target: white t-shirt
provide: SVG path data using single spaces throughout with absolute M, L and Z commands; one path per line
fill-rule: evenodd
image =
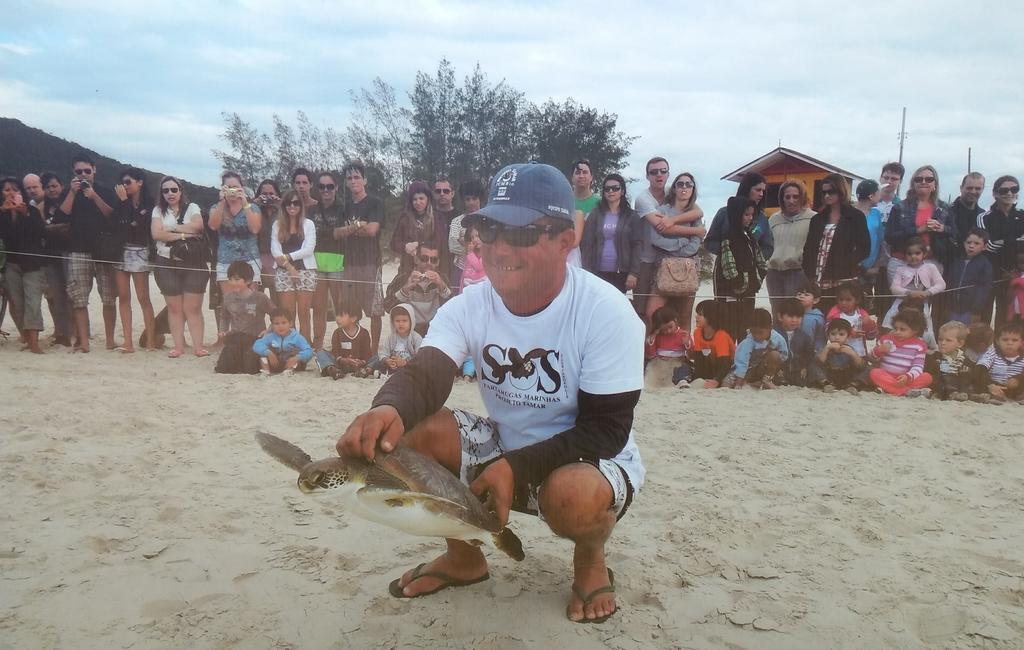
M 578 390 L 597 395 L 639 391 L 643 385 L 644 326 L 626 298 L 611 285 L 580 268 L 567 265 L 567 276 L 562 290 L 551 304 L 538 314 L 522 317 L 510 313 L 488 280 L 466 287 L 463 293 L 441 306 L 431 323 L 424 345 L 443 351 L 458 367 L 471 355 L 480 373 L 479 389 L 489 417 L 496 423 L 503 448 L 508 452 L 545 440 L 576 425 Z M 636 490 L 643 486 L 645 472 L 632 430 L 624 449 L 613 459 L 626 471 Z
M 634 202 L 634 209 L 643 221 L 643 233 L 646 240 L 641 250 L 641 262 L 647 263 L 654 262 L 657 257 L 650 239 L 654 233 L 654 229 L 646 219 L 643 219 L 646 215 L 657 211 L 658 206 L 661 202 L 655 198 L 648 187 L 641 194 L 637 196 Z
M 158 207 L 153 208 L 152 218 L 161 220 L 165 230 L 169 230 L 174 228 L 178 225 L 177 220 L 177 216 L 172 212 L 164 212 Z M 186 209 L 183 222 L 187 224 L 196 216 L 201 215 L 199 207 L 195 203 L 190 203 Z M 168 242 L 160 241 L 155 241 L 156 252 L 159 256 L 170 259 L 170 251 Z

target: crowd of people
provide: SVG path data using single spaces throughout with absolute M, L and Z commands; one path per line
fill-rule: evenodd
M 830 173 L 810 192 L 799 179 L 786 180 L 778 189 L 778 213 L 765 215 L 767 181 L 754 171 L 743 176 L 735 195 L 708 220 L 698 202 L 698 182 L 691 172 L 671 174 L 667 159 L 655 156 L 645 164 L 647 187 L 631 202 L 623 175 L 610 173 L 596 186 L 589 160 L 577 160 L 566 173 L 574 194 L 575 246 L 568 259 L 631 297 L 635 311 L 647 326 L 647 361 L 669 366 L 676 386 L 794 386 L 995 401 L 1024 398 L 1024 215 L 1016 208 L 1020 182 L 1008 174 L 995 179 L 989 209 L 981 207 L 986 178 L 974 171 L 966 175 L 952 204 L 941 201 L 936 168 L 927 164 L 912 172 L 905 196 L 898 195 L 906 173 L 901 163 L 886 163 L 878 180 L 862 180 L 853 191 L 845 177 Z M 40 354 L 44 297 L 52 323 L 52 344 L 90 352 L 89 300 L 94 280 L 100 296 L 106 348 L 134 353 L 132 288 L 145 323 L 139 347 L 159 349 L 170 334 L 169 358 L 185 355 L 187 326 L 195 356 L 207 356 L 203 298 L 214 311 L 220 355 L 217 372 L 292 373 L 312 363 L 327 377 L 387 375 L 413 359 L 439 307 L 466 286 L 486 280 L 487 266 L 481 250 L 498 235 L 472 216 L 485 204 L 487 187 L 471 179 L 456 187 L 448 177 L 410 183 L 387 246 L 398 259 L 398 276 L 385 288 L 381 242 L 385 221 L 384 201 L 367 193 L 365 167 L 356 161 L 337 172 L 295 168 L 285 191 L 273 180 L 262 180 L 250 194 L 240 173 L 222 174 L 219 201 L 205 209 L 190 201 L 182 181 L 165 175 L 153 189 L 141 169 L 125 168 L 113 189 L 104 184 L 89 156 L 77 155 L 67 182 L 52 172 L 2 179 L 0 217 L 5 297 L 24 349 Z M 713 256 L 713 299 L 695 304 L 706 252 Z M 149 272 L 164 298 L 166 308 L 157 315 L 150 296 Z M 754 309 L 763 284 L 772 310 Z M 461 369 L 467 381 L 477 376 L 471 357 Z M 329 340 L 326 327 L 331 312 L 338 325 Z

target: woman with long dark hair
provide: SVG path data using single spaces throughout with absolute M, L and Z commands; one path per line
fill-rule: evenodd
M 330 296 L 336 309 L 340 306 L 344 259 L 344 243 L 340 236 L 345 222 L 344 201 L 340 199 L 338 194 L 341 188 L 338 177 L 334 172 L 326 171 L 320 174 L 318 178 L 319 201 L 311 207 L 307 207 L 304 212 L 313 223 L 316 231 L 315 246 L 317 280 L 312 300 L 313 320 L 313 338 L 309 338 L 309 331 L 302 331 L 315 350 L 322 350 L 326 333 L 328 300 Z M 301 200 L 303 195 L 299 190 L 298 195 Z
M 258 185 L 254 201 L 259 208 L 263 224 L 258 235 L 258 245 L 263 276 L 256 279 L 269 292 L 271 300 L 276 303 L 275 276 L 274 272 L 275 266 L 270 247 L 271 235 L 271 229 L 267 224 L 272 224 L 277 220 L 281 199 L 281 191 L 277 182 L 271 179 L 264 179 Z
M 762 256 L 767 260 L 772 256 L 774 249 L 774 240 L 767 218 L 763 209 L 763 202 L 767 186 L 766 179 L 760 174 L 756 172 L 749 172 L 742 177 L 735 193 L 736 198 L 749 199 L 755 206 L 756 213 L 754 222 L 751 228 L 751 233 L 761 249 Z M 725 238 L 728 227 L 727 206 L 719 209 L 715 215 L 708 230 L 704 243 L 705 248 L 713 254 L 718 255 L 721 249 L 721 243 Z
M 310 311 L 313 306 L 315 290 L 318 286 L 316 252 L 318 234 L 314 223 L 306 217 L 304 201 L 296 190 L 288 190 L 282 198 L 280 214 L 272 227 L 271 249 L 275 264 L 275 287 L 280 307 L 288 312 L 292 319 L 296 314 L 300 332 L 306 340 L 310 340 Z
M 1017 254 L 1024 251 L 1024 212 L 1016 206 L 1020 191 L 1020 183 L 1017 177 L 1010 175 L 1004 175 L 997 178 L 992 187 L 993 201 L 989 210 L 978 216 L 978 226 L 987 231 L 990 237 L 987 247 L 987 251 L 993 263 L 993 276 L 996 281 L 993 286 L 992 296 L 987 300 L 985 323 L 991 317 L 993 301 L 995 301 L 996 323 L 1005 321 L 1009 310 L 1010 298 L 1007 283 L 1017 270 L 1016 263 Z
M 699 261 L 697 257 L 706 231 L 702 223 L 703 212 L 697 203 L 698 190 L 694 175 L 688 171 L 677 175 L 669 187 L 663 204 L 657 210 L 660 221 L 652 225 L 651 242 L 657 258 L 654 263 L 654 281 L 646 306 L 646 320 L 653 324 L 653 313 L 662 306 L 669 305 L 679 317 L 679 325 L 686 331 L 690 330 L 696 286 L 693 291 L 682 294 L 665 292 L 665 288 L 658 286 L 658 276 L 665 277 L 662 266 L 680 266 L 686 260 L 685 265 L 699 285 Z
M 634 252 L 641 234 L 637 215 L 628 202 L 625 179 L 620 175 L 614 172 L 605 177 L 602 184 L 601 199 L 587 217 L 579 247 L 583 268 L 607 281 L 621 292 L 625 292 L 626 277 L 634 270 Z
M 413 181 L 407 189 L 405 208 L 398 221 L 390 242 L 390 249 L 400 256 L 399 275 L 411 272 L 414 267 L 416 251 L 420 243 L 429 243 L 443 253 L 447 248 L 447 234 L 443 220 L 435 218 L 429 185 L 424 181 Z
M 71 306 L 67 291 L 67 282 L 65 262 L 70 246 L 69 238 L 71 227 L 67 217 L 59 209 L 64 197 L 64 187 L 58 176 L 52 172 L 45 172 L 39 177 L 44 190 L 42 214 L 44 222 L 44 253 L 49 256 L 45 263 L 46 283 L 46 295 L 49 305 L 49 309 L 54 325 L 54 344 L 72 347 L 71 338 L 75 331 L 72 319 Z
M 149 257 L 152 244 L 151 225 L 154 202 L 145 183 L 145 173 L 140 169 L 133 167 L 122 172 L 121 183 L 114 188 L 120 201 L 114 208 L 113 218 L 121 232 L 121 238 L 124 243 L 121 264 L 116 265 L 116 280 L 119 297 L 118 301 L 124 341 L 118 350 L 124 353 L 134 353 L 131 299 L 132 283 L 144 318 L 146 337 L 145 346 L 147 350 L 155 350 L 155 314 L 150 298 L 149 271 Z
M 43 254 L 44 222 L 41 213 L 27 202 L 21 182 L 12 176 L 0 180 L 0 239 L 6 252 L 6 262 L 4 268 L 4 282 L 11 309 L 12 316 L 26 349 L 37 354 L 44 353 L 39 345 L 39 334 L 44 329 L 41 305 L 46 279 Z
M 204 261 L 178 259 L 172 254 L 171 243 L 203 238 L 204 226 L 201 211 L 197 205 L 188 201 L 180 181 L 166 175 L 160 181 L 160 193 L 151 223 L 151 233 L 155 242 L 157 261 L 155 272 L 155 280 L 165 298 L 167 306 L 169 328 L 175 345 L 167 355 L 171 358 L 180 358 L 184 353 L 184 329 L 187 322 L 195 355 L 201 357 L 210 355 L 204 346 L 204 321 L 202 313 L 203 296 L 209 276 L 208 264 Z
M 767 271 L 765 258 L 757 241 L 756 226 L 756 204 L 750 198 L 738 197 L 729 197 L 726 208 L 726 230 L 720 244 L 719 253 L 716 257 L 714 271 L 714 285 L 716 298 L 722 303 L 720 313 L 723 328 L 727 330 L 734 340 L 742 340 L 753 316 L 754 308 L 754 298 L 759 291 Z
M 802 266 L 807 277 L 816 283 L 821 290 L 822 296 L 819 307 L 824 314 L 835 304 L 835 290 L 841 283 L 858 280 L 861 272 L 861 262 L 870 254 L 871 242 L 865 215 L 851 204 L 850 187 L 845 178 L 838 174 L 830 174 L 821 181 L 822 204 L 810 222 L 802 259 Z

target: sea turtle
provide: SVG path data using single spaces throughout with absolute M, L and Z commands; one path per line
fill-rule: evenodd
M 518 561 L 525 559 L 521 542 L 511 530 L 501 526 L 498 519 L 468 488 L 439 463 L 408 447 L 400 446 L 390 453 L 378 452 L 373 463 L 364 460 L 333 457 L 313 461 L 308 454 L 291 443 L 266 433 L 257 433 L 255 437 L 263 450 L 283 464 L 299 472 L 297 486 L 304 493 L 338 494 L 347 510 L 366 519 L 418 536 L 434 536 L 458 539 L 478 545 L 488 543 Z

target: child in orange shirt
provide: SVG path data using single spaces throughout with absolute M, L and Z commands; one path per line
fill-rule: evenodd
M 717 388 L 731 369 L 736 348 L 735 342 L 721 324 L 721 303 L 713 300 L 705 300 L 697 305 L 693 345 L 689 355 L 692 371 L 691 385 L 697 385 L 699 380 L 705 388 Z

